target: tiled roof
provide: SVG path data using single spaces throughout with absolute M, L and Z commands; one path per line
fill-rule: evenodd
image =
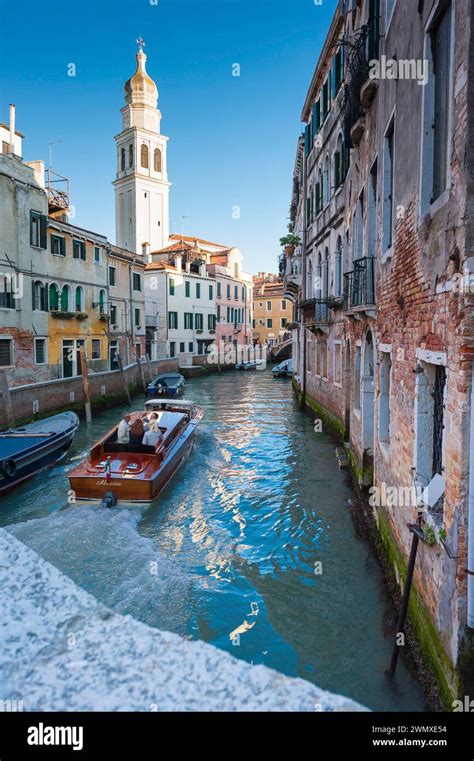
M 168 269 L 175 270 L 176 268 L 175 266 L 168 263 L 168 262 L 159 261 L 157 262 L 153 262 L 149 263 L 145 266 L 145 270 L 149 271 L 152 270 L 164 270 Z
M 191 243 L 197 242 L 202 244 L 220 248 L 224 249 L 228 249 L 228 246 L 196 237 L 197 236 L 187 236 L 183 235 L 183 236 L 176 234 L 171 234 L 170 239 L 188 242 Z

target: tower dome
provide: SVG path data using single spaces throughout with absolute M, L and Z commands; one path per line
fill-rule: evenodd
M 156 108 L 158 99 L 158 90 L 156 85 L 146 71 L 146 63 L 147 57 L 143 50 L 144 43 L 141 37 L 138 41 L 139 49 L 136 55 L 137 67 L 135 72 L 131 78 L 126 81 L 124 87 L 126 105 L 147 105 Z

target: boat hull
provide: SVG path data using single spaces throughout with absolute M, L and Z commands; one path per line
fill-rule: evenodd
M 75 415 L 71 420 L 71 426 L 45 440 L 35 447 L 27 447 L 4 458 L 3 462 L 14 462 L 14 473 L 8 476 L 0 467 L 0 496 L 9 492 L 25 481 L 33 477 L 43 470 L 56 464 L 63 459 L 71 445 L 79 424 L 79 419 Z M 27 425 L 24 430 L 29 430 Z

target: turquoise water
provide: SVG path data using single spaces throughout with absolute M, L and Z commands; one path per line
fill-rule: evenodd
M 150 507 L 103 510 L 87 505 L 69 505 L 66 471 L 86 454 L 88 447 L 120 417 L 121 408 L 96 416 L 89 429 L 83 422 L 66 461 L 22 486 L 2 501 L 1 524 L 114 610 L 131 614 L 145 623 L 209 642 L 245 660 L 313 681 L 323 688 L 349 696 L 375 710 L 426 710 L 422 690 L 401 662 L 395 679 L 389 682 L 383 674 L 390 660 L 392 637 L 383 626 L 389 606 L 376 560 L 367 544 L 356 536 L 347 504 L 352 495 L 344 474 L 338 470 L 331 438 L 314 432 L 312 418 L 298 410 L 289 381 L 273 379 L 269 372 L 233 372 L 187 381 L 185 395 L 206 407 L 206 415 L 198 431 L 193 452 L 157 502 Z

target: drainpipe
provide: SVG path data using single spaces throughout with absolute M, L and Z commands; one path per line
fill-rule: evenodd
M 470 451 L 469 474 L 469 495 L 468 518 L 468 548 L 467 571 L 467 626 L 472 629 L 474 626 L 474 362 L 471 371 L 471 403 L 470 426 Z

